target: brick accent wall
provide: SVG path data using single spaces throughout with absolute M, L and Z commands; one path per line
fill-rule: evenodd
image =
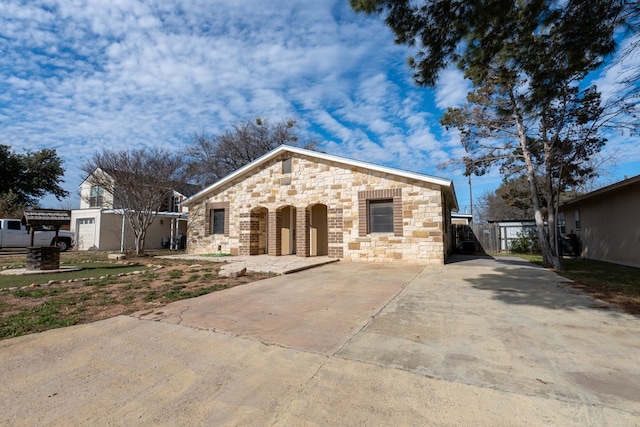
M 402 198 L 402 190 L 397 188 L 395 189 L 381 189 L 362 191 L 358 192 L 358 218 L 359 222 L 358 233 L 359 237 L 364 237 L 369 234 L 368 215 L 368 201 L 371 200 L 391 199 L 393 202 L 393 220 L 394 236 L 403 236 L 403 221 Z
M 251 233 L 250 235 L 251 227 L 251 213 L 239 213 L 239 232 L 240 230 L 239 239 L 239 255 L 251 255 Z
M 344 232 L 343 209 L 340 208 L 327 209 L 328 235 L 328 256 L 332 258 L 343 258 L 344 256 L 343 244 L 344 240 Z
M 281 234 L 279 231 L 282 225 L 282 220 L 281 211 L 268 211 L 268 254 L 272 256 L 279 256 L 282 254 L 281 247 Z
M 311 253 L 310 250 L 309 228 L 310 224 L 310 209 L 298 209 L 296 215 L 297 215 L 296 222 L 296 252 L 298 256 L 305 257 L 309 257 Z
M 443 198 L 439 185 L 318 159 L 311 156 L 297 155 L 291 158 L 291 173 L 282 174 L 281 158 L 274 158 L 256 168 L 248 175 L 242 176 L 211 193 L 204 202 L 189 206 L 188 249 L 189 253 L 207 253 L 221 244 L 223 252 L 252 254 L 252 229 L 255 225 L 250 213 L 257 208 L 268 209 L 268 255 L 278 256 L 282 254 L 281 230 L 282 224 L 281 209 L 290 206 L 296 208 L 296 252 L 298 256 L 308 256 L 311 252 L 309 234 L 309 211 L 313 205 L 324 204 L 327 208 L 328 255 L 350 261 L 419 263 L 424 264 L 443 264 L 445 256 Z M 393 199 L 394 233 L 367 233 L 366 213 L 367 201 L 373 199 Z M 225 224 L 225 235 L 208 235 L 210 208 L 225 207 L 229 224 Z

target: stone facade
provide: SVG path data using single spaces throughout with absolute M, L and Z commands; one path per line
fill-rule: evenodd
M 188 252 L 196 254 L 222 252 L 237 255 L 254 255 L 264 253 L 276 256 L 295 253 L 299 256 L 322 254 L 351 261 L 394 262 L 429 264 L 443 264 L 450 245 L 449 219 L 451 202 L 448 203 L 440 185 L 423 180 L 415 179 L 308 155 L 283 151 L 280 155 L 269 159 L 240 175 L 189 201 Z M 372 233 L 368 221 L 368 204 L 370 200 L 388 202 L 393 208 L 393 231 Z M 212 209 L 224 209 L 224 233 L 212 234 Z

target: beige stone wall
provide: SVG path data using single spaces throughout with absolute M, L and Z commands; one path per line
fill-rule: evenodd
M 308 211 L 315 204 L 327 205 L 328 247 L 329 255 L 352 261 L 395 262 L 430 264 L 442 264 L 447 250 L 450 231 L 445 229 L 443 219 L 443 198 L 438 185 L 397 177 L 390 177 L 378 172 L 356 168 L 344 168 L 342 164 L 320 161 L 312 157 L 294 157 L 292 161 L 292 173 L 282 174 L 282 158 L 272 160 L 248 176 L 244 176 L 218 189 L 207 198 L 189 206 L 188 251 L 192 253 L 214 253 L 219 251 L 233 254 L 248 253 L 245 247 L 247 226 L 251 210 L 260 207 L 268 209 L 270 222 L 269 253 L 275 255 L 276 237 L 271 229 L 281 218 L 275 216 L 276 211 L 288 205 L 297 208 L 298 234 L 309 217 Z M 363 234 L 360 227 L 362 206 L 359 202 L 358 195 L 369 194 L 373 190 L 400 190 L 391 192 L 399 197 L 393 197 L 395 210 L 397 199 L 401 201 L 401 232 Z M 228 235 L 208 235 L 209 226 L 205 225 L 207 204 L 230 202 L 228 213 L 229 218 Z M 305 248 L 304 236 L 298 235 L 296 247 L 298 256 L 307 256 L 310 252 L 307 241 Z

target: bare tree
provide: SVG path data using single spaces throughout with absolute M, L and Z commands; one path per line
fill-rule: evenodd
M 521 176 L 511 179 L 505 179 L 501 185 L 494 192 L 488 191 L 481 195 L 477 203 L 477 210 L 480 222 L 516 220 L 520 221 L 527 220 L 532 220 L 534 216 L 529 188 L 526 177 Z
M 81 168 L 89 177 L 91 185 L 102 187 L 104 193 L 113 197 L 113 208 L 121 210 L 134 231 L 136 254 L 142 254 L 144 250 L 145 239 L 147 230 L 155 218 L 162 205 L 172 193 L 173 189 L 180 187 L 187 182 L 188 177 L 186 165 L 182 157 L 163 149 L 155 148 L 149 149 L 141 148 L 128 151 L 114 151 L 104 150 L 100 153 L 94 154 L 92 158 L 83 164 Z
M 199 178 L 200 184 L 205 185 L 216 181 L 226 176 L 281 145 L 299 146 L 314 150 L 318 144 L 312 140 L 301 143 L 294 131 L 296 124 L 295 120 L 285 120 L 273 124 L 266 120 L 259 118 L 253 121 L 245 121 L 236 123 L 231 130 L 221 134 L 208 135 L 204 132 L 192 134 L 190 145 L 186 148 L 186 154 L 189 159 L 192 173 Z

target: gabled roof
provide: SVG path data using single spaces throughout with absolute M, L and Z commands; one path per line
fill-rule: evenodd
M 457 212 L 458 208 L 457 199 L 453 183 L 451 180 L 403 170 L 346 158 L 287 145 L 282 145 L 257 159 L 197 193 L 183 202 L 186 205 L 190 205 L 203 197 L 237 178 L 250 173 L 261 165 L 284 153 L 296 154 L 321 160 L 342 164 L 348 167 L 355 167 L 411 179 L 441 186 L 446 191 L 453 202 L 453 210 Z
M 184 183 L 176 185 L 173 191 L 178 193 L 185 197 L 189 197 L 197 193 L 199 189 L 198 185 L 188 183 Z M 111 176 L 109 173 L 100 168 L 96 168 L 93 172 L 82 181 L 79 186 L 80 187 L 92 177 L 98 171 L 107 175 L 107 176 Z
M 185 183 L 184 184 L 178 185 L 173 190 L 181 195 L 186 197 L 190 197 L 197 193 L 200 188 L 199 186 L 193 184 Z
M 574 198 L 562 204 L 559 208 L 564 208 L 573 205 L 595 198 L 604 196 L 608 194 L 625 188 L 634 185 L 640 184 L 640 175 L 623 180 L 613 184 Z

